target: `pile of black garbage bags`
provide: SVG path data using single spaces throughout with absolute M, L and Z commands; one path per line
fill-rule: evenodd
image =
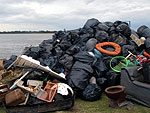
M 88 20 L 83 27 L 75 30 L 59 31 L 54 34 L 52 38 L 43 41 L 40 45 L 35 47 L 31 47 L 24 55 L 30 56 L 34 59 L 40 61 L 41 65 L 47 66 L 57 73 L 63 72 L 66 76 L 66 83 L 73 88 L 77 95 L 79 94 L 82 99 L 92 101 L 100 99 L 103 90 L 107 87 L 120 84 L 120 73 L 116 72 L 111 69 L 109 64 L 111 59 L 114 57 L 100 52 L 95 48 L 96 44 L 103 42 L 115 42 L 121 46 L 121 53 L 118 55 L 126 57 L 129 53 L 127 52 L 130 51 L 136 55 L 140 54 L 144 48 L 150 54 L 150 31 L 148 27 L 143 25 L 144 26 L 139 27 L 137 31 L 132 30 L 128 24 L 128 23 L 120 21 L 112 22 L 101 22 L 98 20 L 93 18 Z M 143 46 L 138 47 L 135 43 L 130 37 L 131 33 L 135 35 L 139 38 L 144 36 L 146 39 Z M 106 46 L 103 48 L 110 51 L 114 51 L 114 47 Z M 119 62 L 116 60 L 112 61 L 117 64 Z

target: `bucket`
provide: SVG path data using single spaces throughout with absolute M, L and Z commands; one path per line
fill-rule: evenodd
M 121 56 L 116 56 L 112 58 L 110 62 L 110 65 L 111 69 L 115 71 L 116 72 L 121 72 L 121 69 L 122 67 L 135 66 L 135 63 L 131 62 L 131 61 L 126 59 L 125 57 Z M 116 59 L 120 59 L 120 60 L 119 64 L 113 67 L 112 66 L 112 61 Z

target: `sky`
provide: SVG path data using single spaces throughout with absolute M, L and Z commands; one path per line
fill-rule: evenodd
M 131 28 L 135 29 L 135 30 L 142 25 L 147 25 L 149 28 L 150 24 L 150 0 L 0 0 L 0 31 L 5 31 L 26 30 L 26 31 L 33 30 L 51 30 L 49 31 L 56 30 L 71 30 L 83 27 L 87 20 L 91 18 L 95 18 L 99 20 L 101 22 L 111 21 L 112 22 L 119 20 L 124 21 L 131 21 Z

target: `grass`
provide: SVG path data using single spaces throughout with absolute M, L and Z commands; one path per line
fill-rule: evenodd
M 58 111 L 54 113 L 150 113 L 150 108 L 145 107 L 140 105 L 134 104 L 134 108 L 133 109 L 129 111 L 124 107 L 119 108 L 117 109 L 113 109 L 108 106 L 110 101 L 106 96 L 106 95 L 103 94 L 101 99 L 97 101 L 91 102 L 84 101 L 80 99 L 76 99 L 75 104 L 75 106 L 69 110 L 63 111 Z
M 61 111 L 57 111 L 53 113 L 150 113 L 150 108 L 145 107 L 140 105 L 134 104 L 134 108 L 133 109 L 129 111 L 124 107 L 119 108 L 117 109 L 113 109 L 108 106 L 108 105 L 110 101 L 106 96 L 106 95 L 103 94 L 101 99 L 97 101 L 92 102 L 84 101 L 80 99 L 77 99 L 76 98 L 74 107 L 68 110 Z M 0 113 L 6 113 L 2 107 L 0 107 Z

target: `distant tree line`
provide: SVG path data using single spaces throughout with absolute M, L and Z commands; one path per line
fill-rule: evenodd
M 51 31 L 45 30 L 47 31 L 42 30 L 40 31 L 0 31 L 0 34 L 15 34 L 28 33 L 55 33 L 57 31 Z

